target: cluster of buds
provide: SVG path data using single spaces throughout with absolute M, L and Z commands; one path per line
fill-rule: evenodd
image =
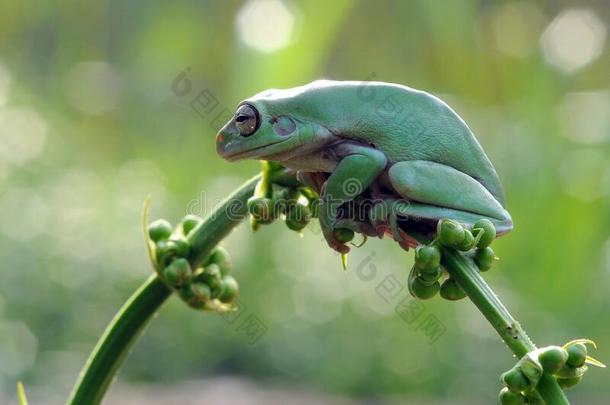
M 563 347 L 551 346 L 540 348 L 528 353 L 518 361 L 514 367 L 502 374 L 501 379 L 504 386 L 500 391 L 499 398 L 502 405 L 544 404 L 544 402 L 535 391 L 537 384 L 544 373 L 554 376 L 562 388 L 569 388 L 577 384 L 582 378 L 588 368 L 587 364 L 602 367 L 606 366 L 588 355 L 587 344 L 596 347 L 593 341 L 586 339 L 579 339 L 567 343 Z
M 458 300 L 463 298 L 467 295 L 453 278 L 447 277 L 441 284 L 440 280 L 445 273 L 441 264 L 441 246 L 458 250 L 471 257 L 481 272 L 485 272 L 491 268 L 496 258 L 494 253 L 490 246 L 496 236 L 496 230 L 492 222 L 486 219 L 482 219 L 476 222 L 470 230 L 461 224 L 453 220 L 446 219 L 439 221 L 437 229 L 437 237 L 428 245 L 422 245 L 417 248 L 415 254 L 415 263 L 409 275 L 408 282 L 409 290 L 414 297 L 422 299 L 430 299 L 440 292 L 441 297 L 450 300 Z
M 201 267 L 193 268 L 188 260 L 190 249 L 187 236 L 202 220 L 198 216 L 187 215 L 174 230 L 168 221 L 161 219 L 148 224 L 148 234 L 154 261 L 158 274 L 165 283 L 177 292 L 181 299 L 193 308 L 218 311 L 225 311 L 230 309 L 237 298 L 239 287 L 235 278 L 229 274 L 232 266 L 230 257 L 227 251 L 221 247 L 216 247 L 206 262 Z
M 247 205 L 251 218 L 251 225 L 253 230 L 257 230 L 259 226 L 269 224 L 280 218 L 284 220 L 287 227 L 292 230 L 299 233 L 308 225 L 312 218 L 318 218 L 319 197 L 311 188 L 302 186 L 294 177 L 287 176 L 279 177 L 285 171 L 282 167 L 269 162 L 263 162 L 263 177 L 257 186 L 253 196 L 248 200 Z M 276 181 L 271 181 L 272 175 Z

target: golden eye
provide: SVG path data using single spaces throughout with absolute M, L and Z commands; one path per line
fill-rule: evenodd
M 235 117 L 236 126 L 239 131 L 240 135 L 246 137 L 252 135 L 257 129 L 259 125 L 259 116 L 257 110 L 252 106 L 248 104 L 244 104 L 239 106 L 236 112 Z

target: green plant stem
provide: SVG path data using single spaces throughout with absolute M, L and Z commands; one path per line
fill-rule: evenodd
M 83 370 L 68 401 L 69 404 L 96 404 L 100 403 L 116 372 L 122 363 L 129 350 L 143 330 L 147 323 L 173 292 L 155 275 L 151 275 L 144 283 L 129 299 L 122 307 L 108 326 L 96 345 Z
M 517 358 L 521 358 L 528 352 L 537 349 L 529 337 L 505 307 L 482 277 L 471 259 L 452 249 L 442 248 L 442 259 L 444 267 L 463 289 L 470 299 L 490 323 Z M 554 377 L 545 373 L 537 386 L 537 391 L 545 401 L 547 405 L 570 405 L 568 400 Z
M 144 283 L 127 301 L 109 324 L 90 355 L 75 385 L 67 403 L 73 405 L 95 405 L 100 403 L 121 364 L 149 321 L 173 293 L 156 275 L 151 275 Z M 256 176 L 244 184 L 226 199 L 197 226 L 188 236 L 191 248 L 188 259 L 195 268 L 207 259 L 216 245 L 237 225 L 247 216 L 247 199 L 251 196 L 260 176 Z

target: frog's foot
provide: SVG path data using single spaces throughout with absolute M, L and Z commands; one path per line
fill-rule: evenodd
M 428 221 L 437 221 L 443 218 L 449 218 L 470 226 L 480 219 L 485 218 L 490 220 L 494 225 L 498 235 L 509 232 L 513 226 L 510 215 L 495 197 L 480 183 L 470 176 L 455 169 L 441 164 L 425 161 L 409 161 L 396 163 L 389 169 L 388 174 L 391 183 L 398 195 L 408 200 L 408 205 L 399 206 L 399 214 L 410 218 Z
M 345 238 L 342 237 L 343 231 L 350 229 L 348 228 L 341 228 L 337 226 L 337 222 L 331 222 L 322 215 L 320 215 L 319 221 L 322 232 L 325 239 L 329 247 L 339 253 L 343 255 L 349 253 L 350 249 L 346 244 L 346 242 L 350 241 L 353 236 L 353 231 L 349 230 L 352 234 Z
M 398 223 L 399 218 L 398 217 L 400 213 L 406 210 L 409 204 L 408 201 L 393 199 L 384 199 L 373 206 L 370 212 L 370 221 L 372 226 L 376 231 L 378 236 L 381 237 L 388 232 L 392 234 L 393 239 L 401 244 L 406 243 L 407 239 L 411 239 L 400 227 Z
M 500 400 L 502 404 L 517 403 L 513 401 L 519 398 L 523 401 L 527 400 L 531 403 L 538 399 L 535 389 L 543 374 L 548 374 L 554 376 L 562 388 L 568 388 L 577 384 L 588 369 L 587 364 L 604 367 L 602 363 L 587 355 L 586 343 L 596 347 L 593 341 L 586 339 L 579 339 L 567 343 L 564 347 L 550 346 L 537 349 L 528 353 L 520 359 L 514 367 L 502 374 L 501 380 L 505 386 L 500 393 Z
M 360 233 L 366 237 L 370 237 L 377 236 L 377 232 L 370 223 L 357 221 L 352 219 L 346 218 L 345 219 L 341 219 L 336 222 L 335 227 L 337 229 L 348 229 L 356 233 Z

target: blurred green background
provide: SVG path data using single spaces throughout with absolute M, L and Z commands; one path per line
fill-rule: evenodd
M 411 1 L 114 1 L 10 2 L 2 2 L 0 23 L 0 403 L 14 403 L 15 382 L 23 379 L 32 404 L 62 404 L 93 344 L 121 304 L 150 272 L 139 224 L 141 205 L 148 192 L 154 196 L 151 216 L 177 221 L 187 212 L 202 213 L 259 169 L 257 161 L 230 164 L 215 156 L 215 128 L 240 100 L 268 87 L 292 87 L 320 78 L 398 82 L 439 95 L 459 112 L 477 135 L 502 178 L 516 229 L 494 245 L 501 262 L 485 276 L 538 344 L 558 344 L 579 336 L 594 339 L 600 346 L 595 357 L 610 363 L 610 55 L 607 38 L 610 14 L 607 2 Z M 351 271 L 345 272 L 312 226 L 300 237 L 279 222 L 252 235 L 247 226 L 240 226 L 224 243 L 233 256 L 247 314 L 261 321 L 266 331 L 254 345 L 242 328 L 215 315 L 188 310 L 179 300 L 170 300 L 135 347 L 110 392 L 108 403 L 155 403 L 160 399 L 194 404 L 213 397 L 212 403 L 335 403 L 494 404 L 501 372 L 515 364 L 504 345 L 469 302 L 425 301 L 425 315 L 437 318 L 446 332 L 432 343 L 417 322 L 407 323 L 394 313 L 397 303 L 407 296 L 406 289 L 386 302 L 378 292 L 389 275 L 405 284 L 413 257 L 387 239 L 371 241 L 350 256 Z M 595 368 L 570 395 L 575 404 L 608 404 L 610 396 L 609 373 Z M 199 114 L 191 102 L 206 89 L 219 103 L 212 113 Z M 192 86 L 177 93 L 171 84 L 182 71 Z

